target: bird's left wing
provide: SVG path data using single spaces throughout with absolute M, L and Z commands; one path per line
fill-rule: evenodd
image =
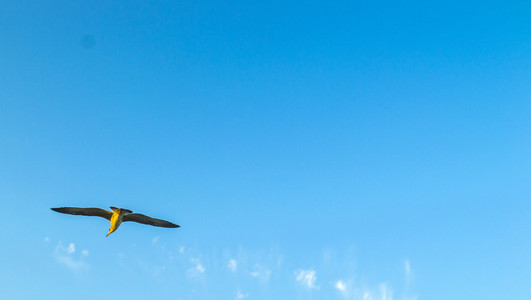
M 131 221 L 149 225 L 161 227 L 172 228 L 176 228 L 180 227 L 179 225 L 163 220 L 150 217 L 142 214 L 136 213 L 130 213 L 132 214 L 128 214 L 124 215 L 123 220 L 124 222 Z
M 106 210 L 98 208 L 88 208 L 68 207 L 62 207 L 58 208 L 50 208 L 54 211 L 67 214 L 78 215 L 93 216 L 97 216 L 105 218 L 109 220 L 111 219 L 112 214 L 113 213 Z

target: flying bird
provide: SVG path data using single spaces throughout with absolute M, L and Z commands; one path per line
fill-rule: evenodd
M 150 217 L 142 214 L 136 213 L 128 209 L 118 208 L 111 206 L 112 212 L 104 209 L 96 208 L 87 208 L 67 207 L 51 208 L 51 210 L 61 213 L 76 215 L 93 216 L 102 217 L 110 221 L 111 225 L 107 236 L 117 230 L 121 223 L 124 222 L 131 221 L 154 226 L 170 228 L 179 228 L 179 225 L 163 220 Z

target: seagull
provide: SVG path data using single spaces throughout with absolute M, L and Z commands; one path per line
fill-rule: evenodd
M 61 207 L 57 208 L 51 208 L 51 210 L 61 213 L 76 215 L 95 216 L 102 217 L 110 221 L 111 225 L 107 236 L 116 231 L 122 222 L 131 221 L 154 226 L 170 228 L 179 228 L 180 226 L 176 224 L 163 220 L 150 217 L 142 214 L 136 213 L 128 209 L 112 207 L 111 205 L 112 212 L 108 211 L 104 209 L 96 208 Z

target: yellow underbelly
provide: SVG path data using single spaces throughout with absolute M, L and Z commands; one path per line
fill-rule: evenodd
M 109 233 L 108 234 L 112 233 L 113 232 L 118 229 L 118 228 L 122 222 L 123 218 L 123 215 L 121 215 L 117 212 L 114 212 L 112 216 L 111 216 Z

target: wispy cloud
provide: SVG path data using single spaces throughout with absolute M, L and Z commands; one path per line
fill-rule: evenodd
M 236 272 L 237 268 L 237 261 L 234 259 L 230 259 L 227 265 L 227 266 L 232 272 Z
M 363 300 L 393 300 L 393 296 L 392 291 L 385 283 L 380 283 L 378 291 L 374 292 L 375 291 L 364 291 L 363 294 Z
M 316 274 L 315 270 L 310 270 L 312 269 L 306 270 L 300 269 L 296 271 L 295 272 L 296 280 L 305 286 L 311 289 L 319 289 L 319 287 L 315 285 L 316 279 Z
M 256 278 L 261 282 L 263 283 L 267 283 L 269 280 L 272 271 L 270 270 L 266 267 L 260 264 L 255 264 L 253 268 L 253 271 L 249 272 L 249 275 Z
M 339 291 L 344 292 L 346 291 L 346 285 L 342 280 L 338 280 L 335 285 L 335 286 Z
M 70 243 L 66 249 L 65 249 L 68 255 L 69 254 L 73 254 L 75 251 L 75 245 L 74 243 Z
M 201 263 L 199 259 L 200 258 L 191 258 L 190 261 L 194 266 L 188 269 L 187 272 L 188 277 L 193 278 L 197 278 L 203 275 L 205 271 L 205 268 Z
M 75 243 L 69 243 L 67 247 L 63 246 L 62 242 L 58 242 L 54 252 L 56 260 L 60 263 L 75 271 L 81 270 L 88 269 L 89 265 L 84 259 L 89 254 L 88 250 L 82 250 L 78 259 L 74 258 L 76 250 Z
M 373 300 L 373 298 L 370 292 L 366 291 L 363 294 L 363 300 Z
M 406 285 L 394 291 L 389 283 L 381 280 L 374 282 L 362 275 L 352 274 L 354 268 L 350 268 L 353 264 L 343 265 L 346 260 L 329 250 L 323 253 L 323 260 L 319 262 L 323 265 L 314 265 L 310 268 L 286 269 L 282 262 L 283 256 L 281 252 L 275 249 L 269 252 L 263 251 L 249 251 L 241 247 L 237 251 L 225 250 L 214 259 L 201 253 L 195 249 L 187 246 L 175 245 L 173 249 L 179 258 L 169 264 L 168 269 L 179 267 L 180 270 L 184 269 L 183 275 L 193 282 L 208 286 L 213 278 L 219 279 L 215 274 L 231 274 L 226 298 L 249 299 L 259 294 L 245 283 L 258 284 L 270 288 L 278 288 L 280 282 L 290 281 L 294 284 L 301 287 L 300 292 L 305 289 L 307 293 L 318 294 L 321 290 L 327 294 L 331 292 L 333 297 L 338 299 L 353 300 L 417 300 L 416 296 L 410 294 Z M 403 259 L 398 264 L 400 273 L 407 278 L 411 277 L 414 273 L 414 267 L 409 259 Z M 62 250 L 67 257 L 76 254 L 81 258 L 88 256 L 88 251 L 84 252 L 77 249 L 75 244 L 62 246 Z M 152 241 L 154 247 L 164 246 L 164 241 L 153 237 Z M 340 274 L 333 275 L 330 268 L 334 267 L 341 263 Z M 208 268 L 210 280 L 206 277 Z M 271 280 L 273 273 L 275 280 Z M 324 267 L 323 271 L 318 267 Z
M 236 294 L 236 299 L 243 299 L 249 296 L 249 293 L 244 293 L 240 290 L 238 290 Z
M 388 287 L 387 285 L 382 283 L 381 285 L 380 283 L 380 294 L 381 300 L 392 300 L 393 298 L 392 292 Z
M 413 275 L 414 275 L 412 270 L 410 261 L 407 258 L 404 262 L 405 283 L 405 293 L 406 297 L 403 299 L 410 300 L 416 300 L 418 296 L 410 296 L 410 290 L 413 279 Z
M 404 269 L 406 281 L 406 287 L 408 290 L 410 283 L 411 285 L 412 277 L 412 270 L 410 261 L 407 258 L 404 263 Z
M 341 280 L 338 280 L 334 285 L 334 286 L 337 290 L 341 292 L 341 293 L 344 297 L 348 297 L 348 285 L 345 281 Z

